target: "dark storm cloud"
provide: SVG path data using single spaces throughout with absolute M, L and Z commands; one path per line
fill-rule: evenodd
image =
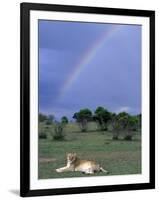
M 46 113 L 52 113 L 59 118 L 64 115 L 68 115 L 71 118 L 74 112 L 78 111 L 80 108 L 87 107 L 94 110 L 98 105 L 104 106 L 109 110 L 117 112 L 124 110 L 134 114 L 141 112 L 141 26 L 122 25 L 112 37 L 105 41 L 102 47 L 84 68 L 82 72 L 78 76 L 64 96 L 60 99 L 59 96 L 61 89 L 64 85 L 69 77 L 73 76 L 74 70 L 82 56 L 92 44 L 96 42 L 101 35 L 108 30 L 108 31 L 114 26 L 119 26 L 117 25 L 103 24 L 73 23 L 65 22 L 41 21 L 39 24 L 39 110 Z

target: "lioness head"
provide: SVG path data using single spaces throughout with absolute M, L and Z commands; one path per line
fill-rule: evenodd
M 68 163 L 72 163 L 76 160 L 77 156 L 76 153 L 68 153 L 67 156 L 67 161 Z

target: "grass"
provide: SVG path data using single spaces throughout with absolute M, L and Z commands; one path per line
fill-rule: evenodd
M 47 139 L 39 139 L 39 179 L 58 178 L 71 177 L 94 176 L 105 176 L 106 174 L 101 172 L 94 175 L 86 175 L 79 172 L 73 172 L 57 173 L 54 169 L 62 167 L 66 164 L 66 153 L 71 152 L 76 152 L 79 157 L 83 159 L 95 160 L 96 162 L 100 163 L 103 168 L 109 171 L 109 175 L 137 174 L 141 173 L 141 142 L 139 133 L 135 133 L 132 141 L 126 141 L 122 140 L 114 141 L 112 139 L 112 134 L 109 132 L 103 132 L 95 131 L 95 124 L 90 123 L 88 132 L 83 133 L 79 130 L 78 126 L 72 123 L 67 125 L 65 129 L 65 141 L 56 141 L 51 139 L 51 134 L 50 136 L 48 131 L 47 135 L 48 135 Z

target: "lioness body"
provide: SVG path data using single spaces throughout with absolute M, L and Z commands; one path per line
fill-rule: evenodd
M 79 159 L 76 155 L 75 153 L 69 153 L 67 156 L 67 165 L 64 167 L 56 169 L 57 172 L 75 171 L 79 171 L 87 174 L 93 174 L 93 173 L 102 171 L 107 173 L 107 171 L 105 170 L 98 164 L 94 161 L 84 160 Z

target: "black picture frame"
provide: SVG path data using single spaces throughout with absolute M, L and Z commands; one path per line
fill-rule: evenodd
M 132 190 L 147 189 L 151 189 L 155 188 L 155 11 L 145 10 L 119 9 L 115 8 L 93 7 L 76 6 L 66 5 L 59 5 L 27 3 L 21 3 L 20 8 L 20 12 L 21 14 L 20 19 L 21 31 L 20 29 L 21 39 L 21 53 L 20 57 L 21 61 L 20 63 L 21 67 L 21 90 L 20 88 L 21 96 L 21 114 L 20 112 L 21 120 L 21 126 L 20 153 L 20 196 L 25 197 L 31 196 L 48 195 L 72 194 L 81 193 L 91 193 L 102 192 L 115 191 Z M 114 15 L 133 16 L 144 17 L 148 17 L 150 20 L 150 38 L 149 36 L 150 44 L 150 64 L 149 62 L 150 70 L 150 76 L 149 74 L 150 82 L 150 119 L 149 117 L 150 129 L 149 131 L 150 135 L 150 178 L 149 183 L 124 184 L 120 185 L 107 185 L 99 186 L 81 187 L 50 189 L 43 189 L 31 190 L 30 187 L 30 122 L 30 54 L 30 10 L 70 12 L 83 13 L 103 14 Z

